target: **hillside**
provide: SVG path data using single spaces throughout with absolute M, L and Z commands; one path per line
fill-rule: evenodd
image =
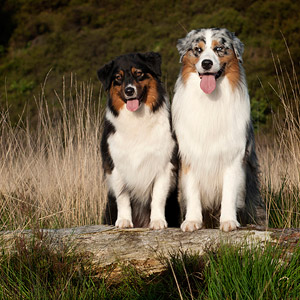
M 291 63 L 283 37 L 284 35 L 293 58 L 296 70 L 299 74 L 300 53 L 299 49 L 300 35 L 300 1 L 280 0 L 251 0 L 247 1 L 223 0 L 177 1 L 163 0 L 139 1 L 127 0 L 123 1 L 81 0 L 56 0 L 52 1 L 36 0 L 0 0 L 0 107 L 6 107 L 7 103 L 14 118 L 21 113 L 26 102 L 29 110 L 35 113 L 33 95 L 38 95 L 47 73 L 51 70 L 46 87 L 51 98 L 54 90 L 60 91 L 63 75 L 68 79 L 71 73 L 75 73 L 79 81 L 91 81 L 98 89 L 100 85 L 96 76 L 97 69 L 106 62 L 120 54 L 137 51 L 159 51 L 162 55 L 163 79 L 171 96 L 180 67 L 176 44 L 178 38 L 182 38 L 190 29 L 209 27 L 225 27 L 236 33 L 245 45 L 244 61 L 252 103 L 253 116 L 256 123 L 266 124 L 271 109 L 277 110 L 278 100 L 268 83 L 276 85 L 275 72 L 272 56 L 279 57 L 283 69 L 291 70 Z

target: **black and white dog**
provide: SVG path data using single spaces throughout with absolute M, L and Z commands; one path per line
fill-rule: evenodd
M 150 51 L 149 53 L 135 53 L 120 56 L 103 66 L 98 72 L 98 76 L 108 94 L 108 98 L 101 147 L 102 161 L 108 187 L 108 199 L 104 219 L 106 224 L 114 224 L 119 228 L 134 227 L 149 227 L 153 229 L 161 229 L 169 226 L 178 227 L 180 215 L 179 206 L 177 198 L 177 146 L 172 134 L 169 101 L 165 91 L 159 79 L 161 75 L 161 55 Z
M 242 56 L 244 47 L 240 40 L 232 33 L 225 29 L 214 28 L 208 29 L 191 30 L 186 37 L 179 40 L 177 46 L 182 64 L 181 70 L 176 83 L 174 99 L 172 105 L 172 115 L 173 125 L 178 143 L 181 161 L 180 180 L 183 199 L 185 203 L 185 221 L 181 224 L 182 231 L 193 231 L 218 219 L 221 230 L 227 232 L 235 229 L 240 225 L 238 221 L 244 224 L 257 222 L 264 223 L 265 219 L 265 210 L 259 193 L 258 166 L 257 157 L 255 151 L 254 135 L 250 115 L 250 103 L 244 70 L 242 66 Z

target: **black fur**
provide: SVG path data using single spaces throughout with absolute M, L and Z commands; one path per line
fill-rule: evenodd
M 115 129 L 111 122 L 109 121 L 105 118 L 103 126 L 104 129 L 103 130 L 101 142 L 101 150 L 102 166 L 105 174 L 109 174 L 113 171 L 114 165 L 113 161 L 110 154 L 108 142 L 107 141 L 110 135 L 115 133 Z
M 261 197 L 260 191 L 259 170 L 259 166 L 257 156 L 255 150 L 255 146 L 254 131 L 252 123 L 249 123 L 247 133 L 248 133 L 247 140 L 244 162 L 246 170 L 246 186 L 245 205 L 244 209 L 238 211 L 238 218 L 241 225 L 254 224 L 265 226 L 267 225 L 267 221 L 266 210 L 265 205 Z
M 161 57 L 159 53 L 151 52 L 146 53 L 136 53 L 128 54 L 120 56 L 101 67 L 97 72 L 99 80 L 101 81 L 105 90 L 109 90 L 112 84 L 114 84 L 114 75 L 120 70 L 129 70 L 132 66 L 141 69 L 146 74 L 150 74 L 160 83 L 161 83 L 159 79 L 161 75 Z M 158 84 L 158 94 L 160 95 L 153 108 L 153 112 L 157 111 L 162 105 L 164 101 L 165 90 L 161 84 Z M 112 113 L 117 117 L 118 113 L 112 104 L 112 100 L 109 95 L 108 100 L 108 106 Z M 130 76 L 126 75 L 126 80 L 131 80 Z M 148 92 L 144 91 L 145 96 Z M 127 101 L 123 98 L 124 102 Z
M 131 80 L 129 71 L 133 67 L 140 69 L 144 72 L 145 79 L 150 73 L 157 83 L 157 91 L 158 97 L 152 107 L 152 112 L 155 113 L 161 109 L 165 101 L 165 97 L 166 93 L 160 80 L 161 72 L 161 58 L 160 54 L 152 52 L 146 53 L 135 53 L 120 56 L 103 66 L 98 72 L 98 76 L 103 85 L 103 87 L 107 92 L 114 84 L 118 84 L 115 80 L 115 76 L 120 70 L 124 71 L 125 76 L 124 80 Z M 165 214 L 168 226 L 173 227 L 179 227 L 180 223 L 180 209 L 178 201 L 178 192 L 177 187 L 178 173 L 178 150 L 176 145 L 173 151 L 171 162 L 174 166 L 173 173 L 175 181 L 171 187 L 166 201 Z M 116 129 L 112 123 L 105 118 L 102 138 L 101 143 L 101 148 L 102 164 L 105 174 L 111 174 L 116 167 L 110 153 L 108 140 L 111 135 L 115 134 Z M 149 226 L 150 220 L 150 211 L 151 199 L 144 205 L 131 195 L 132 221 L 135 227 L 145 227 Z M 104 224 L 114 225 L 117 219 L 117 208 L 116 195 L 108 189 L 107 202 L 103 218 Z M 113 105 L 110 94 L 108 93 L 107 109 L 113 113 L 114 117 L 118 118 L 119 113 Z M 122 189 L 128 191 L 128 189 L 125 185 Z M 147 94 L 147 88 L 142 92 Z M 171 116 L 170 118 L 170 133 L 171 131 Z M 125 103 L 127 99 L 122 99 Z M 174 136 L 172 137 L 176 140 Z

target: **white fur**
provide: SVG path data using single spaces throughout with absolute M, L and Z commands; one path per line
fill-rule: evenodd
M 128 111 L 124 105 L 116 118 L 108 109 L 106 113 L 107 119 L 112 123 L 116 130 L 108 139 L 110 153 L 114 163 L 114 168 L 112 174 L 107 176 L 108 187 L 113 191 L 117 199 L 118 213 L 116 226 L 121 227 L 132 227 L 132 220 L 130 204 L 130 197 L 133 197 L 145 205 L 152 195 L 150 221 L 150 228 L 155 229 L 159 229 L 167 227 L 164 213 L 166 200 L 169 189 L 173 183 L 172 176 L 172 166 L 170 162 L 175 143 L 171 135 L 169 119 L 169 108 L 166 104 L 153 114 L 147 105 L 142 104 L 140 108 L 135 112 Z
M 175 89 L 175 94 L 172 105 L 172 119 L 179 146 L 179 151 L 182 161 L 190 167 L 189 172 L 181 172 L 181 182 L 182 190 L 186 203 L 187 208 L 185 219 L 181 227 L 183 231 L 192 231 L 202 227 L 202 208 L 214 208 L 221 204 L 220 228 L 224 231 L 234 230 L 238 225 L 236 211 L 244 205 L 245 179 L 245 172 L 243 164 L 243 159 L 245 154 L 247 125 L 250 120 L 250 104 L 246 84 L 242 84 L 233 90 L 227 78 L 223 76 L 218 79 L 216 89 L 210 94 L 205 94 L 200 88 L 200 77 L 195 73 L 191 73 L 185 85 L 179 76 Z
M 206 33 L 205 38 L 206 36 L 206 45 L 208 45 L 201 54 L 201 57 L 195 66 L 197 70 L 200 74 L 205 73 L 206 70 L 203 69 L 202 64 L 203 60 L 209 59 L 210 60 L 213 62 L 213 65 L 209 72 L 214 73 L 218 72 L 221 67 L 220 64 L 218 57 L 215 54 L 213 50 L 210 46 L 212 42 L 211 34 L 211 30 L 207 30 Z

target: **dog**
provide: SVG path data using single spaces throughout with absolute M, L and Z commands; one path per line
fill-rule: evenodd
M 159 53 L 149 52 L 147 53 L 133 53 L 120 56 L 103 66 L 98 72 L 98 76 L 108 94 L 108 98 L 101 144 L 102 162 L 108 189 L 108 199 L 104 215 L 104 223 L 114 225 L 119 228 L 138 227 L 149 227 L 153 229 L 162 229 L 168 227 L 179 227 L 180 210 L 177 193 L 177 172 L 178 168 L 177 145 L 172 132 L 169 100 L 160 79 L 161 75 L 161 57 Z
M 199 229 L 203 226 L 214 226 L 218 224 L 221 230 L 225 232 L 234 230 L 242 224 L 255 223 L 263 224 L 265 219 L 265 211 L 259 189 L 259 167 L 255 149 L 254 132 L 250 115 L 250 103 L 242 57 L 244 47 L 241 41 L 231 32 L 224 28 L 211 28 L 207 29 L 192 30 L 183 38 L 178 40 L 177 47 L 182 65 L 175 87 L 175 92 L 172 107 L 172 113 L 173 127 L 177 138 L 181 162 L 180 171 L 180 184 L 185 216 L 185 220 L 181 225 L 182 231 L 193 231 Z

